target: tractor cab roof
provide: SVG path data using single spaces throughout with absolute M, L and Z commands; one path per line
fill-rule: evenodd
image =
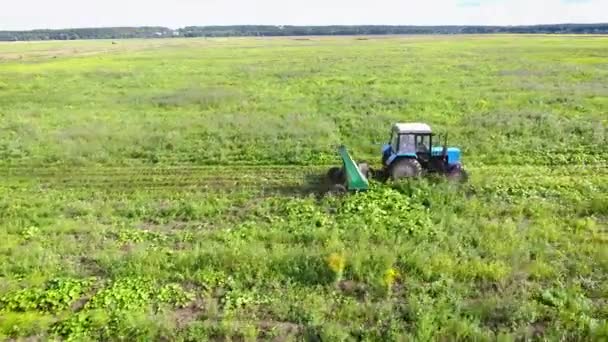
M 431 134 L 432 132 L 431 128 L 428 124 L 420 123 L 396 123 L 393 128 L 394 131 L 401 134 L 406 133 L 404 134 L 412 133 Z

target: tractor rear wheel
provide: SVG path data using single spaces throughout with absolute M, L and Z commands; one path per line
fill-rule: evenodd
M 390 172 L 392 180 L 398 180 L 403 178 L 407 178 L 418 177 L 422 174 L 422 167 L 420 163 L 415 159 L 402 159 L 395 162 L 391 168 Z
M 346 181 L 344 172 L 341 168 L 337 167 L 334 167 L 328 170 L 327 176 L 331 183 L 336 184 L 342 184 Z

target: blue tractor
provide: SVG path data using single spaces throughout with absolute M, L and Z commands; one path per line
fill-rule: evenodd
M 453 147 L 447 147 L 447 141 L 441 146 L 433 146 L 435 136 L 429 125 L 422 123 L 397 123 L 392 126 L 390 141 L 382 149 L 382 168 L 381 172 L 384 177 L 394 180 L 411 177 L 417 177 L 432 173 L 445 175 L 450 179 L 464 181 L 469 177 L 461 165 L 461 152 L 459 148 Z
M 433 146 L 435 136 L 429 125 L 422 123 L 398 123 L 393 125 L 389 142 L 382 149 L 382 170 L 372 170 L 367 163 L 356 164 L 344 146 L 339 147 L 339 153 L 342 163 L 341 167 L 333 167 L 328 171 L 327 176 L 332 185 L 331 192 L 342 193 L 349 191 L 363 191 L 369 188 L 368 179 L 372 177 L 384 181 L 389 179 L 396 180 L 417 177 L 429 174 L 439 174 L 447 176 L 449 180 L 460 181 L 466 181 L 468 176 L 461 163 L 461 152 L 459 148 L 453 147 L 447 147 L 447 138 L 442 146 Z

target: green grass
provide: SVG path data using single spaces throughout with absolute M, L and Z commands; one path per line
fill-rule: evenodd
M 607 38 L 584 36 L 416 36 L 361 39 L 353 38 L 193 39 L 59 42 L 0 44 L 0 285 L 0 339 L 168 340 L 270 339 L 339 341 L 346 340 L 599 340 L 608 338 L 608 62 Z M 428 121 L 437 131 L 449 133 L 450 144 L 461 147 L 471 180 L 461 186 L 434 179 L 390 184 L 372 183 L 371 191 L 340 198 L 315 196 L 316 182 L 330 164 L 337 164 L 336 145 L 346 144 L 356 160 L 378 163 L 380 146 L 387 139 L 391 123 L 398 121 Z

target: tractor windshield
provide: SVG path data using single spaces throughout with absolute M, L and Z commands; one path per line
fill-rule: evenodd
M 415 135 L 413 134 L 401 134 L 399 137 L 399 147 L 398 151 L 402 153 L 411 153 L 415 152 L 416 148 L 415 141 Z

